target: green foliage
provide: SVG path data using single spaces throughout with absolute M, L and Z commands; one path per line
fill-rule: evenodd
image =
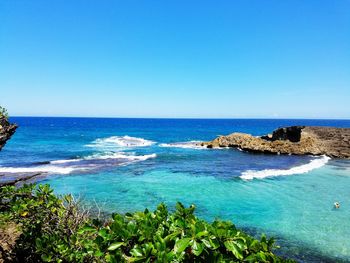
M 17 241 L 13 252 L 19 262 L 37 262 L 46 257 L 50 259 L 50 254 L 58 250 L 64 249 L 64 251 L 60 251 L 56 257 L 58 260 L 62 252 L 69 253 L 80 249 L 74 242 L 78 227 L 87 222 L 87 217 L 79 211 L 71 195 L 69 195 L 59 198 L 53 194 L 53 190 L 47 185 L 40 185 L 36 187 L 33 185 L 26 185 L 21 188 L 17 188 L 10 186 L 0 188 L 0 218 L 6 218 L 13 221 L 19 225 L 22 233 Z M 49 253 L 49 255 L 45 255 L 46 249 Z
M 219 220 L 209 223 L 194 216 L 195 205 L 185 208 L 181 203 L 177 203 L 175 212 L 170 213 L 164 204 L 160 204 L 154 212 L 149 211 L 121 214 L 113 214 L 111 220 L 104 222 L 100 220 L 89 218 L 79 210 L 75 201 L 69 195 L 62 198 L 55 196 L 48 185 L 40 186 L 29 185 L 22 188 L 4 187 L 0 189 L 0 211 L 3 216 L 21 225 L 22 234 L 17 241 L 13 256 L 22 262 L 153 262 L 288 262 L 273 254 L 274 240 L 263 236 L 258 240 L 237 229 L 233 223 Z
M 4 107 L 0 106 L 0 118 L 3 117 L 6 119 L 8 119 L 9 116 L 7 111 Z

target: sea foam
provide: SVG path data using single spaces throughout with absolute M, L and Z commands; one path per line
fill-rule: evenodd
M 67 159 L 50 161 L 50 164 L 59 164 L 74 163 L 82 161 L 95 160 L 99 160 L 118 159 L 122 159 L 131 161 L 135 161 L 140 160 L 140 161 L 149 159 L 150 158 L 154 158 L 158 155 L 154 154 L 140 155 L 131 155 L 126 153 L 120 152 L 109 152 L 105 153 L 98 153 L 90 155 L 85 157 L 74 159 Z
M 171 147 L 176 148 L 193 149 L 206 149 L 206 147 L 204 147 L 197 144 L 201 142 L 199 141 L 189 141 L 187 142 L 183 142 L 167 143 L 163 143 L 159 144 L 159 147 Z
M 72 172 L 77 169 L 70 167 L 63 167 L 51 165 L 41 165 L 43 166 L 23 167 L 0 167 L 0 172 L 5 173 L 43 173 L 62 174 L 68 174 Z
M 131 164 L 135 162 L 144 161 L 151 158 L 155 158 L 158 156 L 155 154 L 139 155 L 131 155 L 130 153 L 112 152 L 106 153 L 98 153 L 90 155 L 85 157 L 73 159 L 54 160 L 49 162 L 48 164 L 28 167 L 0 167 L 0 172 L 5 173 L 39 173 L 62 174 L 71 174 L 69 173 L 80 171 L 80 172 L 95 169 L 102 169 L 106 167 Z
M 101 138 L 94 140 L 92 143 L 85 145 L 89 147 L 102 148 L 126 148 L 143 147 L 150 146 L 154 144 L 155 144 L 155 142 L 150 140 L 147 140 L 142 138 L 127 136 L 113 136 L 105 138 Z
M 286 176 L 296 174 L 301 174 L 309 172 L 312 170 L 319 168 L 323 166 L 328 162 L 330 158 L 327 156 L 323 156 L 312 160 L 309 163 L 302 165 L 290 168 L 291 169 L 267 169 L 258 171 L 252 170 L 248 170 L 242 173 L 240 177 L 241 178 L 245 180 L 251 180 L 255 178 L 258 179 L 262 179 L 268 177 L 282 176 Z

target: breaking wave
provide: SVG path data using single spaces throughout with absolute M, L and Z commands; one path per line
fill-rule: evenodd
M 109 152 L 103 153 L 93 154 L 85 157 L 73 159 L 60 160 L 56 160 L 48 162 L 44 164 L 35 166 L 27 167 L 0 167 L 0 173 L 39 173 L 62 174 L 69 174 L 73 172 L 81 172 L 89 170 L 106 168 L 121 165 L 125 165 L 140 161 L 144 161 L 151 158 L 154 158 L 158 155 L 154 154 L 140 155 L 133 155 L 129 153 L 116 152 Z
M 177 148 L 194 149 L 206 149 L 208 148 L 201 146 L 197 144 L 201 142 L 199 141 L 187 141 L 189 142 L 185 142 L 167 143 L 163 143 L 159 144 L 159 147 L 172 147 Z
M 74 159 L 60 160 L 50 161 L 50 164 L 60 164 L 71 163 L 90 160 L 99 160 L 118 159 L 123 159 L 131 161 L 141 161 L 146 160 L 150 158 L 155 158 L 157 154 L 139 155 L 132 155 L 121 152 L 112 152 L 110 153 L 99 153 L 90 155 L 82 158 Z
M 146 140 L 146 139 L 128 136 L 124 136 L 113 136 L 105 138 L 101 138 L 97 139 L 91 143 L 86 145 L 87 147 L 102 148 L 106 149 L 121 148 L 127 148 L 144 147 L 149 146 L 155 144 L 155 142 L 150 140 Z
M 240 177 L 241 178 L 245 180 L 251 180 L 255 178 L 258 179 L 262 179 L 268 177 L 282 176 L 286 176 L 296 174 L 301 174 L 309 172 L 312 170 L 319 168 L 325 165 L 330 159 L 330 158 L 326 156 L 322 156 L 322 157 L 317 158 L 310 161 L 309 163 L 302 165 L 290 168 L 291 169 L 267 169 L 258 171 L 252 170 L 248 170 L 242 173 Z
M 25 167 L 0 167 L 0 172 L 5 173 L 43 173 L 62 174 L 68 174 L 74 171 L 76 169 L 72 167 L 64 167 L 49 165 L 41 165 L 43 166 Z

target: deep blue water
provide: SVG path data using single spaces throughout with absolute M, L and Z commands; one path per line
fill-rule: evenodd
M 279 243 L 284 246 L 278 253 L 291 256 L 303 261 L 310 262 L 350 260 L 350 162 L 342 160 L 329 160 L 325 157 L 250 154 L 233 149 L 203 149 L 196 147 L 192 141 L 204 141 L 213 139 L 217 136 L 234 132 L 244 132 L 262 136 L 281 126 L 298 125 L 306 125 L 350 127 L 350 120 L 318 120 L 190 119 L 133 119 L 91 118 L 43 118 L 17 117 L 10 120 L 19 124 L 19 129 L 0 154 L 0 173 L 41 171 L 49 173 L 42 181 L 52 185 L 58 194 L 71 193 L 81 196 L 87 204 L 96 202 L 105 212 L 117 211 L 122 212 L 155 208 L 159 202 L 165 202 L 171 209 L 178 200 L 187 205 L 196 203 L 198 216 L 210 220 L 216 217 L 232 220 L 237 225 L 254 234 L 264 233 L 277 237 Z M 335 201 L 341 202 L 341 209 L 333 211 L 332 206 Z

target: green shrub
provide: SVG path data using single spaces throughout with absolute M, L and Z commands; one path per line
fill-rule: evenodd
M 0 118 L 3 117 L 6 119 L 8 119 L 9 116 L 7 111 L 4 107 L 0 106 Z
M 14 221 L 20 226 L 22 233 L 15 246 L 12 256 L 21 262 L 164 262 L 288 262 L 273 254 L 274 240 L 263 236 L 258 240 L 237 229 L 231 222 L 216 220 L 210 224 L 194 216 L 195 206 L 185 208 L 181 203 L 177 203 L 175 212 L 170 213 L 164 204 L 160 204 L 154 212 L 147 211 L 123 214 L 113 214 L 111 219 L 107 221 L 89 218 L 86 212 L 79 211 L 79 206 L 70 194 L 59 199 L 47 185 L 41 186 L 28 185 L 18 189 L 13 187 L 4 187 L 0 189 L 0 206 L 1 218 Z
M 46 242 L 45 246 L 51 249 L 49 253 L 56 253 L 55 249 L 60 249 L 61 245 L 67 246 L 71 249 L 77 250 L 79 246 L 72 241 L 78 228 L 88 221 L 86 214 L 81 212 L 73 198 L 69 195 L 59 198 L 53 194 L 53 190 L 47 185 L 40 185 L 36 188 L 35 185 L 26 185 L 20 188 L 16 188 L 12 186 L 2 187 L 0 190 L 0 218 L 6 218 L 15 222 L 20 226 L 22 233 L 17 241 L 13 252 L 18 261 L 23 262 L 37 262 L 42 260 L 51 262 L 50 257 L 46 260 L 40 244 Z M 59 259 L 60 254 L 64 255 L 63 251 L 57 251 L 56 259 Z

